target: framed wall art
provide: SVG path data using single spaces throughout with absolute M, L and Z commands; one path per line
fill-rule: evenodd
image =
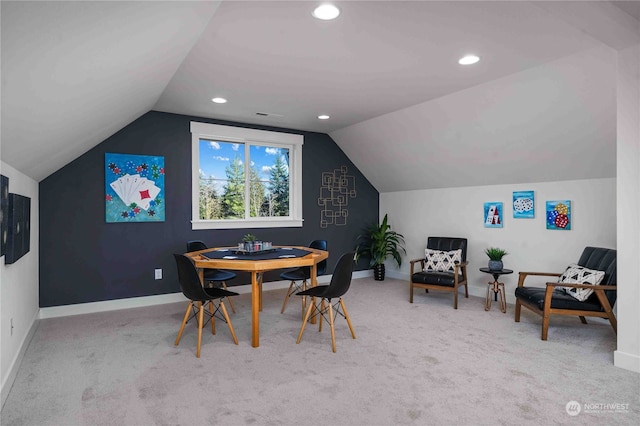
M 503 202 L 485 202 L 484 205 L 484 227 L 491 228 L 503 228 Z
M 161 222 L 165 220 L 165 187 L 164 180 L 165 174 L 164 157 L 126 154 L 105 153 L 105 202 L 106 222 L 111 223 L 136 222 Z
M 562 200 L 560 201 L 546 201 L 546 228 L 553 230 L 571 230 L 571 200 Z
M 514 191 L 513 194 L 513 218 L 534 218 L 535 214 L 534 191 Z

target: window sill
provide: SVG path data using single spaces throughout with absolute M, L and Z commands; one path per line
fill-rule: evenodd
M 273 218 L 266 218 L 264 219 L 240 220 L 210 220 L 192 221 L 192 230 L 221 229 L 268 228 L 291 227 L 303 227 L 303 219 Z

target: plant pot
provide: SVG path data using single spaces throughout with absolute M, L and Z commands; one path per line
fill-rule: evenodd
M 488 264 L 488 268 L 493 271 L 499 271 L 503 269 L 503 262 L 500 260 L 489 260 Z
M 385 265 L 383 264 L 376 264 L 378 265 L 374 265 L 373 269 L 374 273 L 374 280 L 380 281 L 384 280 L 385 276 Z

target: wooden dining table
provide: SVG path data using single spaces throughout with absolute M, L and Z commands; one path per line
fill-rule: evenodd
M 236 247 L 220 247 L 186 253 L 184 254 L 192 259 L 197 269 L 202 283 L 204 282 L 204 269 L 224 269 L 238 271 L 251 272 L 251 298 L 252 320 L 252 347 L 259 347 L 259 314 L 262 309 L 262 279 L 265 271 L 307 266 L 311 268 L 310 280 L 312 286 L 317 286 L 317 264 L 328 257 L 328 251 L 298 246 L 273 246 L 275 258 L 262 259 L 249 255 L 235 255 Z M 309 253 L 300 257 L 288 257 L 285 251 L 292 249 L 302 250 Z M 209 252 L 217 252 L 230 254 L 219 258 L 206 257 Z M 282 258 L 278 253 L 285 253 Z

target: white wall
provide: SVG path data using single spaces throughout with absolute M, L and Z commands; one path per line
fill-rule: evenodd
M 639 283 L 640 265 L 638 261 L 640 250 L 640 122 L 640 45 L 618 52 L 617 141 L 617 178 L 618 206 L 617 213 L 618 247 L 620 255 L 618 259 L 618 279 L 620 283 L 618 287 L 618 347 L 614 354 L 614 365 L 640 373 L 640 287 Z
M 30 251 L 16 262 L 9 265 L 4 265 L 4 256 L 0 262 L 0 359 L 2 387 L 1 393 L 3 405 L 8 394 L 24 352 L 36 327 L 36 323 L 39 310 L 39 260 L 38 256 L 39 246 L 38 183 L 5 163 L 0 161 L 0 172 L 9 178 L 9 192 L 31 197 L 31 214 Z M 13 330 L 11 330 L 11 319 L 13 319 Z
M 487 283 L 491 277 L 479 271 L 479 267 L 486 267 L 489 260 L 483 250 L 491 245 L 507 250 L 510 254 L 503 258 L 504 268 L 515 270 L 514 274 L 501 277 L 506 286 L 507 300 L 513 304 L 518 271 L 539 271 L 562 272 L 568 264 L 577 261 L 586 245 L 616 248 L 616 178 L 599 179 L 438 189 L 385 193 L 380 195 L 380 215 L 388 214 L 393 229 L 406 237 L 407 260 L 423 257 L 427 236 L 468 237 L 468 268 L 469 290 L 472 295 L 484 296 Z M 546 230 L 545 201 L 570 199 L 572 214 L 571 230 Z M 533 190 L 535 198 L 535 219 L 514 219 L 512 205 L 513 191 Z M 503 202 L 504 216 L 503 228 L 484 228 L 484 202 Z M 404 261 L 399 271 L 393 263 L 387 263 L 386 268 L 387 275 L 407 280 L 407 299 L 408 295 L 409 261 Z M 459 304 L 479 302 L 462 299 Z M 527 279 L 527 284 L 535 284 L 539 281 Z M 509 319 L 513 320 L 513 312 L 508 312 Z

